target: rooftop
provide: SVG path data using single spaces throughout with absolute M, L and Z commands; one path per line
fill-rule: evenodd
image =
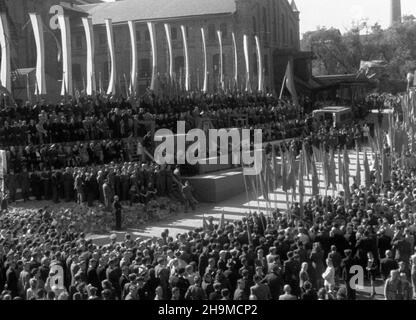
M 236 12 L 236 5 L 235 0 L 145 0 L 122 0 L 124 1 L 109 2 L 94 4 L 82 5 L 77 6 L 89 13 L 92 17 L 92 21 L 94 25 L 99 24 L 104 24 L 106 19 L 111 19 L 113 23 L 121 23 L 129 21 L 139 21 L 160 20 L 193 16 L 224 14 L 231 14 Z

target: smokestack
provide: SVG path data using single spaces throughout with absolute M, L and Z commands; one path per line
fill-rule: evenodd
M 402 19 L 401 14 L 401 0 L 391 0 L 391 22 L 390 24 L 391 26 L 397 23 L 401 23 Z

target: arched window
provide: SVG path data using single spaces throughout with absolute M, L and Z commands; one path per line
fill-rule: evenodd
M 252 18 L 253 29 L 253 33 L 255 33 L 256 35 L 257 31 L 257 23 L 256 18 L 254 15 Z
M 222 38 L 225 39 L 227 38 L 227 25 L 226 23 L 222 23 L 220 26 L 220 30 L 222 34 Z
M 213 24 L 209 24 L 208 27 L 208 40 L 211 41 L 215 41 L 216 39 L 216 32 L 215 25 Z

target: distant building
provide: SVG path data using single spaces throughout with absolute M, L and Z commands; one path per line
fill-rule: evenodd
M 250 36 L 250 65 L 252 86 L 256 87 L 257 63 L 254 36 L 259 35 L 262 48 L 265 76 L 265 87 L 271 90 L 279 91 L 289 58 L 295 60 L 295 70 L 304 70 L 310 56 L 300 53 L 299 12 L 294 1 L 290 3 L 286 0 L 126 0 L 122 1 L 78 6 L 92 16 L 95 34 L 96 56 L 96 75 L 101 74 L 103 83 L 107 84 L 109 76 L 109 62 L 104 18 L 111 18 L 114 26 L 116 56 L 119 86 L 125 89 L 124 74 L 128 77 L 130 68 L 130 42 L 127 21 L 135 21 L 137 30 L 138 62 L 138 90 L 142 93 L 149 85 L 151 73 L 151 56 L 150 39 L 146 22 L 151 21 L 155 22 L 158 51 L 158 72 L 162 75 L 167 74 L 168 65 L 167 44 L 163 23 L 169 23 L 172 29 L 174 68 L 177 78 L 184 66 L 184 56 L 180 25 L 186 26 L 189 47 L 191 88 L 202 87 L 203 75 L 202 42 L 200 28 L 205 27 L 207 43 L 209 89 L 216 89 L 219 70 L 219 46 L 216 32 L 221 29 L 223 37 L 224 72 L 226 87 L 233 74 L 233 54 L 231 32 L 235 33 L 238 50 L 238 66 L 241 88 L 244 81 L 245 71 L 245 64 L 243 48 L 243 34 Z M 80 85 L 86 66 L 83 28 L 79 27 L 75 43 L 80 44 L 74 48 L 74 70 L 82 70 L 78 77 L 74 74 L 74 81 Z
M 238 60 L 239 86 L 243 87 L 245 72 L 245 64 L 243 48 L 243 34 L 248 34 L 250 41 L 250 67 L 252 88 L 257 87 L 257 63 L 254 36 L 258 35 L 261 41 L 265 79 L 265 89 L 279 93 L 288 61 L 293 59 L 296 84 L 302 88 L 307 87 L 311 77 L 311 53 L 300 51 L 299 11 L 294 1 L 281 0 L 124 0 L 113 2 L 104 2 L 97 0 L 70 0 L 63 2 L 56 0 L 0 0 L 0 10 L 7 11 L 12 29 L 12 69 L 30 72 L 36 63 L 36 48 L 28 13 L 33 12 L 40 13 L 45 25 L 47 91 L 51 99 L 59 97 L 62 75 L 62 61 L 58 61 L 60 42 L 60 33 L 58 29 L 52 28 L 54 12 L 49 11 L 55 5 L 60 5 L 62 9 L 70 18 L 72 38 L 72 56 L 74 88 L 81 90 L 85 81 L 86 67 L 86 42 L 81 20 L 82 16 L 91 16 L 94 24 L 95 63 L 97 86 L 101 75 L 104 89 L 109 81 L 109 58 L 104 21 L 105 17 L 112 19 L 114 28 L 117 71 L 117 91 L 125 92 L 125 74 L 128 82 L 130 70 L 130 41 L 127 20 L 136 21 L 137 33 L 138 63 L 138 92 L 142 94 L 149 85 L 151 73 L 151 61 L 150 40 L 146 22 L 155 21 L 158 51 L 158 71 L 160 75 L 166 74 L 168 65 L 167 45 L 163 24 L 168 22 L 172 28 L 174 70 L 177 78 L 184 65 L 184 58 L 182 38 L 180 26 L 185 25 L 188 38 L 190 64 L 190 79 L 191 89 L 202 87 L 203 75 L 202 42 L 200 28 L 204 27 L 206 31 L 209 80 L 209 90 L 216 89 L 219 70 L 219 46 L 216 32 L 221 29 L 223 37 L 224 78 L 226 85 L 233 73 L 233 58 L 231 32 L 235 33 L 238 50 Z M 19 81 L 19 93 L 27 91 L 22 86 L 23 81 Z M 35 90 L 33 81 L 30 90 Z

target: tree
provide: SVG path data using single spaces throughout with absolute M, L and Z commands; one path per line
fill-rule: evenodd
M 301 43 L 304 50 L 312 50 L 315 54 L 317 58 L 313 63 L 313 72 L 320 75 L 333 74 L 355 73 L 359 70 L 361 61 L 379 60 L 383 60 L 387 62 L 386 75 L 392 80 L 403 80 L 408 72 L 414 72 L 416 68 L 416 19 L 413 15 L 403 17 L 403 23 L 394 25 L 384 31 L 378 23 L 369 27 L 366 21 L 358 22 L 349 30 L 343 34 L 337 29 L 318 28 L 317 30 L 305 33 Z

